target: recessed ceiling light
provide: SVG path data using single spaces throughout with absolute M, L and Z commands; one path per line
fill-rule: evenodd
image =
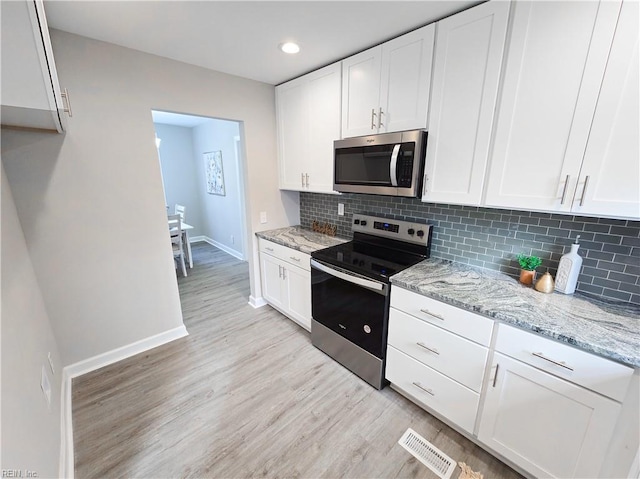
M 299 45 L 293 42 L 287 42 L 280 45 L 280 49 L 284 52 L 289 54 L 293 54 L 297 53 L 301 50 L 300 49 Z

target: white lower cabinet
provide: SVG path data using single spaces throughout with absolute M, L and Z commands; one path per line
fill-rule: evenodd
M 468 433 L 473 434 L 478 410 L 481 390 L 489 349 L 481 342 L 489 343 L 493 321 L 392 285 L 386 365 L 386 377 L 394 387 L 427 409 Z
M 495 353 L 492 366 L 495 376 L 487 390 L 478 435 L 480 441 L 506 458 L 537 477 L 577 478 L 598 477 L 621 407 L 619 403 L 499 353 Z
M 392 285 L 386 368 L 386 376 L 394 388 L 422 407 L 505 461 L 534 477 L 575 478 L 618 477 L 606 471 L 623 470 L 627 467 L 613 467 L 614 458 L 626 457 L 622 449 L 637 450 L 637 439 L 630 438 L 611 442 L 614 435 L 624 434 L 620 422 L 637 423 L 637 401 L 629 400 L 630 383 L 635 374 L 632 368 L 556 341 L 501 323 L 496 325 L 493 320 Z
M 311 327 L 311 284 L 310 259 L 308 255 L 287 247 L 273 243 L 260 238 L 260 266 L 263 297 L 269 304 L 309 331 Z
M 495 349 L 485 395 L 477 439 L 493 450 L 537 477 L 578 478 L 599 477 L 622 405 L 633 372 L 632 368 L 620 364 L 501 323 L 498 327 Z

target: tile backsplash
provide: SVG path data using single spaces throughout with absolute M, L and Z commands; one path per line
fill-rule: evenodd
M 300 196 L 300 210 L 301 224 L 310 228 L 313 220 L 332 223 L 338 226 L 337 236 L 351 237 L 351 214 L 365 212 L 393 219 L 427 222 L 433 225 L 431 256 L 500 271 L 515 277 L 519 275 L 519 267 L 515 258 L 518 253 L 532 254 L 541 257 L 543 262 L 538 272 L 549 270 L 555 278 L 561 256 L 568 251 L 577 234 L 581 235 L 579 253 L 583 258 L 583 264 L 577 287 L 578 291 L 611 299 L 627 301 L 640 304 L 640 221 L 634 221 L 476 207 L 422 203 L 419 199 L 353 194 L 334 195 L 302 192 Z M 345 216 L 338 216 L 338 203 L 345 204 Z

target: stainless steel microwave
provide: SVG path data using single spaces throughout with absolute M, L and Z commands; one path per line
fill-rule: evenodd
M 334 191 L 409 197 L 421 197 L 424 163 L 426 148 L 427 132 L 422 130 L 399 132 L 366 136 L 334 141 Z

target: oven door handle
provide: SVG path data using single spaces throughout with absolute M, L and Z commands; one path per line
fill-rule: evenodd
M 396 144 L 393 149 L 391 158 L 390 167 L 390 177 L 391 185 L 395 187 L 399 186 L 398 185 L 397 178 L 397 161 L 400 148 L 402 144 Z
M 314 259 L 311 259 L 310 263 L 312 267 L 333 276 L 346 281 L 380 293 L 386 295 L 386 284 L 378 282 L 337 270 Z

